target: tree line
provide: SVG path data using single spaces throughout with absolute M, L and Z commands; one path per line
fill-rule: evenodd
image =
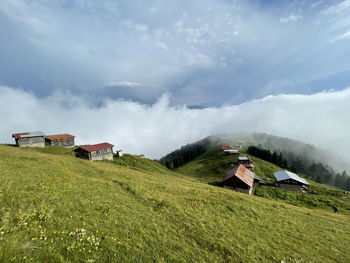
M 207 138 L 192 144 L 188 144 L 184 146 L 179 149 L 174 151 L 160 159 L 160 162 L 164 165 L 169 169 L 175 169 L 193 160 L 199 156 L 207 151 L 212 143 L 212 138 L 208 137 Z
M 292 172 L 304 174 L 307 178 L 313 179 L 311 180 L 324 184 L 332 185 L 344 190 L 350 190 L 350 178 L 348 174 L 344 171 L 341 173 L 336 173 L 332 168 L 327 165 L 320 162 L 316 162 L 310 159 L 305 155 L 297 155 L 290 152 L 285 152 L 285 153 L 272 151 L 264 149 L 261 147 L 249 146 L 247 152 L 249 154 L 275 164 L 285 169 L 291 170 Z

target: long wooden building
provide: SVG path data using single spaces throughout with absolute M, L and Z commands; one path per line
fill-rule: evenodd
M 251 194 L 252 192 L 253 185 L 254 181 L 254 173 L 252 172 L 248 169 L 244 167 L 245 166 L 240 164 L 227 171 L 226 174 L 222 180 L 222 185 L 223 183 L 224 188 L 226 188 L 238 191 L 244 193 Z
M 306 180 L 300 177 L 296 174 L 286 170 L 282 171 L 279 171 L 274 173 L 275 179 L 276 179 L 275 183 L 277 187 L 287 190 L 298 191 L 304 192 L 308 192 L 308 188 L 309 184 Z
M 56 146 L 71 147 L 75 145 L 74 138 L 75 140 L 75 136 L 68 134 L 59 134 L 55 135 L 51 135 L 45 136 L 45 145 L 48 146 Z
M 74 150 L 75 152 L 76 157 L 92 161 L 103 160 L 113 160 L 113 149 L 114 145 L 104 142 L 106 143 L 103 143 L 92 145 L 83 146 L 78 148 Z
M 44 133 L 40 131 L 35 131 L 37 132 L 25 132 L 12 134 L 12 136 L 15 140 L 17 146 L 22 147 L 45 147 Z

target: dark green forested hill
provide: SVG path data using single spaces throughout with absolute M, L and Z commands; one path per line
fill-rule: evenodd
M 218 150 L 223 143 L 230 143 L 234 149 L 238 142 L 244 142 L 244 146 L 241 150 L 244 152 L 260 158 L 269 162 L 276 164 L 282 168 L 290 170 L 294 172 L 301 173 L 308 178 L 316 182 L 337 187 L 344 190 L 350 190 L 350 177 L 346 171 L 347 165 L 338 158 L 333 155 L 328 155 L 323 151 L 318 149 L 312 145 L 306 144 L 299 141 L 289 139 L 270 135 L 255 133 L 257 134 L 239 134 L 212 136 L 191 144 L 189 144 L 163 157 L 160 161 L 171 169 L 177 168 L 195 159 L 201 155 L 208 156 Z

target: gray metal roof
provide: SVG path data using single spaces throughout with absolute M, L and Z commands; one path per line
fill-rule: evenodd
M 242 156 L 238 157 L 238 160 L 241 161 L 248 161 L 249 159 L 249 158 L 245 156 Z
M 22 135 L 19 137 L 23 138 L 30 137 L 35 137 L 44 136 L 44 133 L 41 131 L 37 131 L 33 132 L 29 132 L 29 134 L 27 135 Z
M 296 174 L 288 171 L 286 170 L 282 171 L 279 171 L 274 173 L 274 175 L 277 181 L 281 181 L 289 179 L 292 179 L 299 182 L 303 184 L 309 185 L 309 184 L 305 179 L 301 178 Z

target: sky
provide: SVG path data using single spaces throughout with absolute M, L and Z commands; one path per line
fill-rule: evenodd
M 350 151 L 343 145 L 350 142 L 346 135 L 349 131 L 346 114 L 350 109 L 349 89 L 350 85 L 350 0 L 325 1 L 191 0 L 139 0 L 135 1 L 119 0 L 1 0 L 0 5 L 0 78 L 0 141 L 8 142 L 11 132 L 27 130 L 41 130 L 52 133 L 61 132 L 76 133 L 78 143 L 109 141 L 133 153 L 144 153 L 156 158 L 184 144 L 221 131 L 234 131 L 241 128 L 251 131 L 260 131 L 298 139 L 339 152 L 350 159 Z M 204 110 L 190 110 L 185 105 L 205 106 Z

